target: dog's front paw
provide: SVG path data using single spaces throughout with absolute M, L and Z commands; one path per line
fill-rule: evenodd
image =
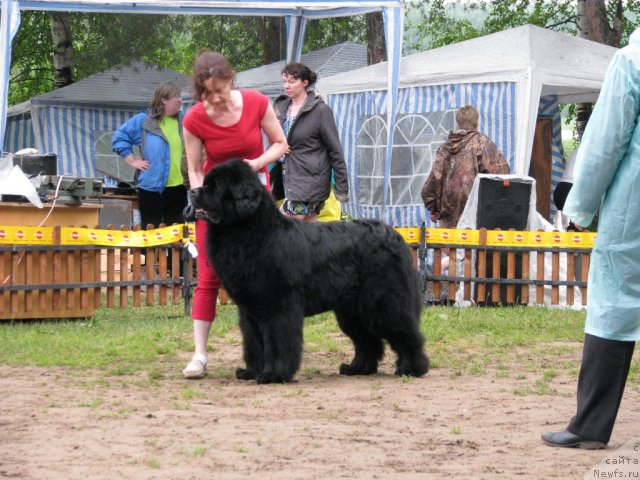
M 273 372 L 262 372 L 257 376 L 256 381 L 259 384 L 283 383 L 287 383 L 291 381 L 292 377 L 283 375 L 277 374 Z
M 257 375 L 256 372 L 247 369 L 241 368 L 237 368 L 235 374 L 236 378 L 240 380 L 252 380 L 256 379 Z
M 339 374 L 347 376 L 362 375 L 371 375 L 377 373 L 377 366 L 373 366 L 365 367 L 352 364 L 348 364 L 342 363 L 339 369 Z

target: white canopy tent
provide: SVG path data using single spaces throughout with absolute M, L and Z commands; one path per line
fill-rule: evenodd
M 54 0 L 1 0 L 0 39 L 0 48 L 2 52 L 0 63 L 0 151 L 2 150 L 6 126 L 8 84 L 11 54 L 11 42 L 19 27 L 21 10 L 155 14 L 230 15 L 265 16 L 285 16 L 287 31 L 287 61 L 294 61 L 300 58 L 307 19 L 316 19 L 345 16 L 368 13 L 381 10 L 383 15 L 388 58 L 385 75 L 388 80 L 388 91 L 397 92 L 397 74 L 401 58 L 404 11 L 404 0 L 253 0 L 249 1 L 237 0 L 79 0 L 72 1 Z M 389 125 L 393 124 L 396 96 L 392 95 L 388 98 L 389 106 Z M 394 135 L 390 131 L 389 139 Z M 387 154 L 391 155 L 391 148 Z
M 515 153 L 514 173 L 527 175 L 540 97 L 554 95 L 559 103 L 571 103 L 594 102 L 597 98 L 609 62 L 617 48 L 531 25 L 526 25 L 500 32 L 404 57 L 398 73 L 399 77 L 398 85 L 400 89 L 428 85 L 449 85 L 469 83 L 512 82 L 516 84 L 516 138 L 527 140 L 517 142 Z M 387 64 L 381 63 L 320 80 L 318 88 L 325 95 L 386 90 L 384 75 Z
M 388 65 L 382 63 L 320 79 L 317 88 L 333 109 L 343 144 L 353 193 L 351 202 L 346 206 L 348 213 L 359 218 L 379 218 L 392 225 L 409 226 L 431 223 L 425 212 L 420 190 L 430 170 L 437 149 L 455 126 L 454 110 L 470 103 L 480 111 L 479 130 L 488 135 L 501 148 L 514 174 L 527 176 L 538 117 L 553 118 L 552 180 L 563 164 L 559 104 L 596 101 L 608 65 L 616 49 L 599 43 L 530 25 L 512 29 L 403 57 L 399 72 L 397 98 L 394 125 L 386 123 L 388 96 L 385 74 Z M 391 160 L 386 155 L 386 131 L 396 131 Z

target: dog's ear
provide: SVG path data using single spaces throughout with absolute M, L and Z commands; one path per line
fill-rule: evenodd
M 262 191 L 256 189 L 254 185 L 240 184 L 236 184 L 232 190 L 232 196 L 235 202 L 235 207 L 239 218 L 242 219 L 246 218 L 254 213 L 260 205 Z

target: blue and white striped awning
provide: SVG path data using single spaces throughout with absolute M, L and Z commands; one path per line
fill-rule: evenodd
M 304 35 L 306 20 L 354 15 L 382 11 L 385 23 L 385 34 L 389 64 L 388 73 L 389 79 L 388 83 L 389 91 L 394 92 L 389 98 L 390 107 L 394 106 L 397 99 L 397 77 L 402 50 L 403 16 L 404 0 L 254 0 L 250 1 L 234 0 L 79 0 L 72 1 L 49 0 L 1 0 L 0 39 L 2 54 L 0 65 L 0 150 L 2 150 L 6 126 L 7 101 L 11 51 L 11 41 L 20 25 L 20 10 L 63 11 L 117 13 L 217 15 L 284 16 L 287 20 L 287 62 L 299 60 Z M 394 108 L 390 108 L 390 115 L 394 115 Z

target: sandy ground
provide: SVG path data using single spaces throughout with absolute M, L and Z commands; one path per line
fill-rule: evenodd
M 0 367 L 0 477 L 24 479 L 302 479 L 496 479 L 596 478 L 589 470 L 629 440 L 640 437 L 640 395 L 637 383 L 627 390 L 608 451 L 590 451 L 548 448 L 539 441 L 542 431 L 563 429 L 575 408 L 575 375 L 564 372 L 551 380 L 548 392 L 535 393 L 537 374 L 532 374 L 525 365 L 511 365 L 507 374 L 487 371 L 477 377 L 438 367 L 423 378 L 410 380 L 393 377 L 392 357 L 387 357 L 378 375 L 365 378 L 344 378 L 336 374 L 336 359 L 320 353 L 305 353 L 302 369 L 293 384 L 260 386 L 227 377 L 240 362 L 240 345 L 220 342 L 210 359 L 221 369 L 200 381 L 184 381 L 179 374 L 188 357 L 167 366 L 166 376 L 150 384 L 148 378 L 105 377 L 103 373 L 61 369 Z M 569 354 L 578 365 L 581 345 Z

